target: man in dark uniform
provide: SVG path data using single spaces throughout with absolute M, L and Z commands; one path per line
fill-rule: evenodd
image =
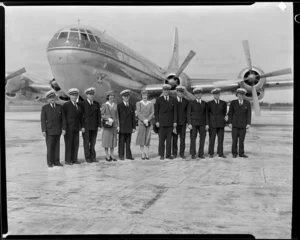
M 71 100 L 63 104 L 63 116 L 64 120 L 63 129 L 66 132 L 64 136 L 65 144 L 65 163 L 69 165 L 76 164 L 80 164 L 80 162 L 76 159 L 78 154 L 79 142 L 79 131 L 85 132 L 83 127 L 82 129 L 82 114 L 83 112 L 81 104 L 77 104 L 78 95 L 79 91 L 77 88 L 71 88 L 68 92 Z
M 229 127 L 232 128 L 232 153 L 234 158 L 238 157 L 237 156 L 237 143 L 239 140 L 239 156 L 242 157 L 247 158 L 248 156 L 244 154 L 244 142 L 246 133 L 246 129 L 250 129 L 251 119 L 251 106 L 250 102 L 245 99 L 243 99 L 246 92 L 246 90 L 242 88 L 238 88 L 236 91 L 236 94 L 238 98 L 237 100 L 233 100 L 230 105 L 229 110 L 228 117 L 229 115 Z
M 119 118 L 119 125 L 118 129 L 119 135 L 119 141 L 118 150 L 119 158 L 120 160 L 124 160 L 124 148 L 126 148 L 126 159 L 134 160 L 131 150 L 130 146 L 132 133 L 134 133 L 136 128 L 135 112 L 135 108 L 133 104 L 129 102 L 130 96 L 130 90 L 126 89 L 126 90 L 121 91 L 120 95 L 122 96 L 122 102 L 117 105 L 117 109 Z
M 191 128 L 191 137 L 190 152 L 192 159 L 196 159 L 196 142 L 197 134 L 199 131 L 200 138 L 198 156 L 200 158 L 204 158 L 204 145 L 206 136 L 206 132 L 208 129 L 208 119 L 207 104 L 205 101 L 201 100 L 202 92 L 203 92 L 202 88 L 196 88 L 193 90 L 194 96 L 195 94 L 196 99 L 190 102 L 188 108 L 187 114 L 188 122 L 188 126 L 190 130 Z
M 209 147 L 209 157 L 212 158 L 214 154 L 214 147 L 216 135 L 218 135 L 218 142 L 217 153 L 219 157 L 226 158 L 226 157 L 223 152 L 224 131 L 225 123 L 226 122 L 228 118 L 227 113 L 227 103 L 224 101 L 220 100 L 220 93 L 221 89 L 220 88 L 216 88 L 211 91 L 212 95 L 213 93 L 214 98 L 212 101 L 208 102 L 208 110 L 209 128 L 210 132 Z
M 46 138 L 47 154 L 47 163 L 48 167 L 59 166 L 63 166 L 60 162 L 60 138 L 62 131 L 63 118 L 62 115 L 62 109 L 61 105 L 55 103 L 56 95 L 54 90 L 51 90 L 45 94 L 48 101 L 48 103 L 42 107 L 41 114 L 41 121 L 42 135 Z
M 177 97 L 175 103 L 176 110 L 177 114 L 177 122 L 176 131 L 173 132 L 172 137 L 173 138 L 172 145 L 172 149 L 173 157 L 175 158 L 177 157 L 178 147 L 177 142 L 178 144 L 178 135 L 180 138 L 180 145 L 179 156 L 184 159 L 185 159 L 184 153 L 185 151 L 185 141 L 186 133 L 187 113 L 188 103 L 190 102 L 183 97 L 183 92 L 185 91 L 185 87 L 180 85 L 176 87 L 176 89 Z
M 172 130 L 176 127 L 177 119 L 177 110 L 175 106 L 176 100 L 170 96 L 169 97 L 169 92 L 171 88 L 170 84 L 165 84 L 161 87 L 163 88 L 163 92 L 162 96 L 158 97 L 155 104 L 155 120 L 156 126 L 160 129 L 158 130 L 159 138 L 159 150 L 158 150 L 161 160 L 164 160 L 165 152 L 165 141 L 166 143 L 166 159 L 174 159 L 171 155 L 171 148 Z
M 95 162 L 96 162 L 96 154 L 95 147 L 98 130 L 98 127 L 100 130 L 101 126 L 101 117 L 100 106 L 98 102 L 97 101 L 93 101 L 94 94 L 96 89 L 92 87 L 85 90 L 85 93 L 87 97 L 88 98 L 81 103 L 83 110 L 83 128 L 86 130 L 81 134 L 83 135 L 84 151 L 86 162 L 90 163 Z

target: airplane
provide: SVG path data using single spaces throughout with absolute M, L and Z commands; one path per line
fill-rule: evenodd
M 184 94 L 187 99 L 191 100 L 195 98 L 191 92 L 195 87 L 199 87 L 203 88 L 204 94 L 210 94 L 211 90 L 216 87 L 220 87 L 223 93 L 234 94 L 237 88 L 241 87 L 247 90 L 245 98 L 253 102 L 256 116 L 260 114 L 259 100 L 263 99 L 265 89 L 274 89 L 291 88 L 293 85 L 293 79 L 282 79 L 270 80 L 266 78 L 274 77 L 291 73 L 291 68 L 287 68 L 265 73 L 259 68 L 252 65 L 248 40 L 242 42 L 247 64 L 246 68 L 242 69 L 238 75 L 237 79 L 225 79 L 191 78 L 184 71 L 195 54 L 195 52 L 191 50 L 183 62 L 179 67 L 179 53 L 178 30 L 175 28 L 173 51 L 171 59 L 167 67 L 163 68 L 157 65 L 115 39 L 108 35 L 106 31 L 102 32 L 90 26 L 76 25 L 71 25 L 62 28 L 56 32 L 48 44 L 47 51 L 47 56 L 54 78 L 50 83 L 51 87 L 65 93 L 71 88 L 75 87 L 79 89 L 79 94 L 81 99 L 85 98 L 84 90 L 92 86 L 96 88 L 95 96 L 95 100 L 101 103 L 106 101 L 105 96 L 107 91 L 112 90 L 119 92 L 126 88 L 132 90 L 132 97 L 135 102 L 140 98 L 140 91 L 143 89 L 148 90 L 150 98 L 154 98 L 162 94 L 162 84 L 167 83 L 172 86 L 171 93 L 175 95 L 175 87 L 182 84 L 187 89 Z M 117 94 L 117 101 L 120 101 L 120 96 Z

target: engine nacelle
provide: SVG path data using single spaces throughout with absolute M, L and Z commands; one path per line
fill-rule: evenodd
M 175 69 L 174 71 L 170 71 L 166 73 L 165 72 L 166 78 L 165 83 L 170 84 L 172 86 L 171 90 L 174 90 L 178 85 L 182 85 L 183 86 L 188 87 L 188 80 L 187 82 L 188 77 L 185 73 L 181 73 L 179 77 L 175 77 L 176 71 Z
M 247 92 L 245 95 L 245 97 L 246 99 L 251 101 L 253 97 L 252 96 L 252 88 L 255 87 L 257 93 L 258 99 L 259 100 L 263 99 L 264 95 L 264 87 L 266 80 L 266 78 L 260 78 L 261 75 L 264 74 L 263 70 L 260 69 L 256 67 L 252 67 L 251 71 L 247 68 L 244 69 L 239 73 L 238 78 L 244 80 L 240 83 L 240 87 L 244 88 Z

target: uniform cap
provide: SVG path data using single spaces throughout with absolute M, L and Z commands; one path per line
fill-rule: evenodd
M 91 87 L 85 90 L 86 95 L 87 94 L 89 94 L 94 95 L 95 91 L 95 88 L 93 87 Z
M 128 89 L 126 89 L 120 92 L 121 97 L 122 96 L 128 96 L 129 95 L 131 91 Z
M 187 89 L 183 86 L 179 85 L 176 87 L 176 91 L 183 92 L 185 91 L 183 90 Z
M 236 94 L 240 93 L 241 94 L 245 94 L 248 92 L 243 88 L 239 88 L 236 90 Z
M 216 88 L 212 89 L 211 93 L 213 94 L 217 94 L 221 92 L 221 89 L 219 88 Z
M 202 93 L 203 91 L 203 89 L 201 88 L 197 88 L 193 89 L 193 91 L 194 95 L 196 93 Z
M 172 88 L 170 84 L 163 84 L 162 87 L 163 90 L 170 90 Z
M 72 88 L 68 90 L 68 94 L 71 95 L 78 95 L 79 91 L 77 88 Z
M 49 91 L 45 94 L 46 98 L 51 98 L 56 97 L 56 94 L 54 90 L 53 89 Z

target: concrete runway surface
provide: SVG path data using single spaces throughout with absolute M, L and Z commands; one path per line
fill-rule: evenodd
M 136 161 L 104 162 L 104 151 L 101 146 L 101 132 L 98 136 L 96 148 L 98 162 L 90 164 L 86 163 L 70 166 L 48 168 L 46 164 L 46 145 L 40 129 L 39 112 L 6 112 L 6 135 L 7 195 L 8 215 L 8 234 L 107 234 L 168 233 L 181 234 L 252 234 L 257 238 L 291 238 L 292 196 L 292 165 L 293 125 L 292 112 L 282 111 L 263 111 L 260 118 L 253 116 L 253 126 L 246 135 L 245 148 L 248 159 L 239 158 L 233 159 L 231 153 L 231 132 L 226 128 L 224 144 L 225 160 L 218 157 L 192 160 L 188 156 L 186 160 L 179 159 L 160 161 L 157 156 L 158 142 L 158 134 L 152 134 L 151 161 L 141 161 L 139 154 L 139 147 L 135 146 L 136 133 L 132 139 L 132 149 Z M 80 138 L 79 160 L 84 161 L 82 138 Z M 64 163 L 64 142 L 61 136 L 61 162 Z M 189 156 L 189 134 L 187 134 L 186 155 Z M 206 136 L 205 154 L 208 150 L 208 136 Z

